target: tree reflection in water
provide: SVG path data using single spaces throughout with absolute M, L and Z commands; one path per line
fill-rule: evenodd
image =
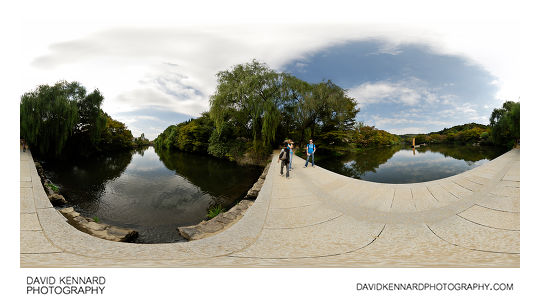
M 428 146 L 421 146 L 414 149 L 407 146 L 395 146 L 382 148 L 368 149 L 358 153 L 349 154 L 335 159 L 328 159 L 319 160 L 318 164 L 323 167 L 332 171 L 346 176 L 369 181 L 388 183 L 409 183 L 429 181 L 447 177 L 457 174 L 478 166 L 504 153 L 504 149 L 492 147 L 480 146 L 440 145 L 432 145 Z

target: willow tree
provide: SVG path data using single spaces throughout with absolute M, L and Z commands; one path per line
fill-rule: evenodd
M 490 117 L 491 139 L 495 144 L 504 145 L 509 148 L 515 145 L 519 144 L 520 134 L 520 102 L 506 101 L 500 109 L 494 109 Z
M 57 82 L 54 86 L 42 85 L 38 86 L 35 90 L 25 93 L 21 98 L 20 105 L 20 134 L 32 148 L 36 148 L 42 154 L 47 155 L 58 156 L 62 151 L 78 120 L 78 111 L 77 102 L 85 97 L 86 89 L 76 82 L 69 83 L 65 81 Z
M 264 148 L 268 148 L 275 139 L 277 128 L 280 122 L 280 113 L 278 106 L 282 76 L 272 70 L 265 64 L 254 60 L 250 63 L 233 66 L 232 70 L 221 71 L 217 74 L 218 84 L 215 94 L 210 97 L 210 117 L 214 121 L 218 136 L 226 124 L 234 128 L 238 137 L 251 138 L 254 153 L 260 153 Z

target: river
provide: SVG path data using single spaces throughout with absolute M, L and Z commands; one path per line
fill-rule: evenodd
M 316 164 L 327 169 L 346 176 L 373 182 L 402 184 L 403 183 L 414 183 L 435 180 L 458 174 L 481 165 L 503 154 L 507 150 L 496 147 L 486 146 L 439 145 L 421 146 L 415 149 L 408 147 L 396 146 L 370 149 L 336 158 L 326 158 L 318 161 L 315 154 Z
M 234 163 L 202 155 L 170 151 L 156 152 L 152 146 L 144 150 L 125 152 L 67 162 L 43 162 L 46 176 L 60 188 L 60 192 L 76 210 L 85 216 L 97 219 L 101 222 L 121 227 L 136 229 L 140 233 L 136 243 L 163 243 L 183 240 L 175 229 L 180 226 L 194 225 L 205 219 L 210 204 L 219 203 L 226 208 L 240 200 L 256 181 L 262 171 L 261 167 L 247 166 L 240 166 Z

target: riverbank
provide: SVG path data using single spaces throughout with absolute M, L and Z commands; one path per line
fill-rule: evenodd
M 268 173 L 270 167 L 270 163 L 268 163 L 257 181 L 247 193 L 241 201 L 226 212 L 219 213 L 217 216 L 207 221 L 203 221 L 196 225 L 183 227 L 178 227 L 177 229 L 180 235 L 189 241 L 201 239 L 224 231 L 241 219 L 244 214 L 253 203 L 257 197 L 264 184 L 264 181 Z
M 207 209 L 213 205 L 219 204 L 226 210 L 241 200 L 261 175 L 264 167 L 240 166 L 235 163 L 206 156 L 174 151 L 157 152 L 151 147 L 137 152 L 112 153 L 107 156 L 59 162 L 47 161 L 43 162 L 46 174 L 61 190 L 74 208 L 82 215 L 89 218 L 98 218 L 100 222 L 123 228 L 132 229 L 140 233 L 134 243 L 168 243 L 186 240 L 178 234 L 177 227 L 195 225 L 207 218 Z
M 79 212 L 75 211 L 73 207 L 68 207 L 66 208 L 59 208 L 58 211 L 67 218 L 68 221 L 72 226 L 81 231 L 96 237 L 112 241 L 123 242 L 132 242 L 138 237 L 138 232 L 132 229 L 127 229 L 110 225 L 103 223 L 99 223 L 97 219 L 82 216 Z M 35 167 L 44 189 L 52 205 L 62 207 L 68 205 L 69 203 L 63 195 L 59 194 L 59 190 L 57 186 L 53 184 L 50 180 L 46 178 L 43 168 L 39 162 L 34 162 Z

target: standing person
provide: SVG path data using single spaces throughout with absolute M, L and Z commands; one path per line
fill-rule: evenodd
M 313 140 L 311 139 L 310 138 L 309 143 L 306 147 L 306 156 L 307 154 L 306 162 L 304 167 L 307 167 L 308 165 L 309 158 L 311 157 L 312 165 L 313 168 L 314 166 L 314 152 L 316 151 L 316 147 L 314 143 L 313 145 Z
M 283 147 L 280 152 L 278 160 L 282 161 L 281 162 L 280 175 L 283 176 L 283 168 L 285 165 L 286 171 L 286 176 L 287 180 L 289 177 L 289 166 L 290 154 L 290 150 L 288 146 L 287 142 L 284 142 Z
M 289 166 L 289 170 L 292 170 L 292 160 L 294 153 L 293 148 L 294 150 L 294 143 L 290 138 L 288 141 L 288 146 L 290 150 Z

